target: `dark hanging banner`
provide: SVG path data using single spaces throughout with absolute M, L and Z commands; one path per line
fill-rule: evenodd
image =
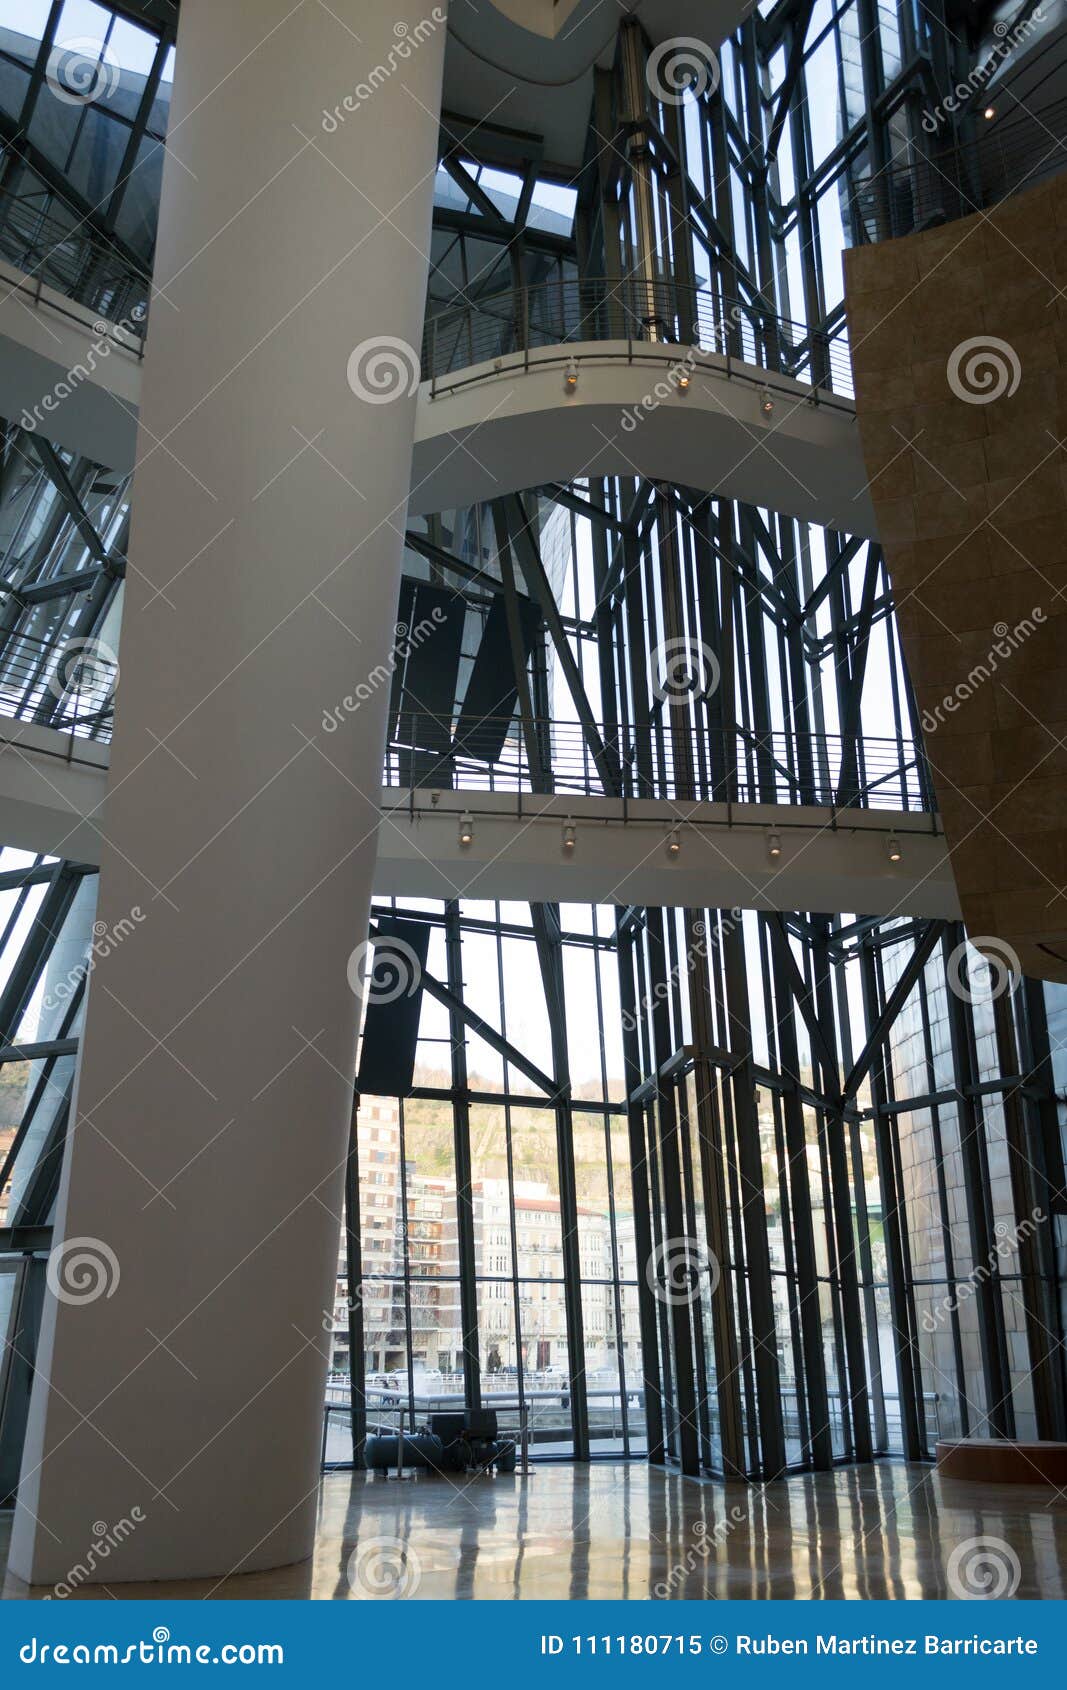
M 395 736 L 399 743 L 428 751 L 447 754 L 451 751 L 453 714 L 455 707 L 466 607 L 462 598 L 451 589 L 416 580 L 413 593 L 403 592 L 397 626 L 397 649 L 403 652 L 403 672 Z
M 492 603 L 474 661 L 455 735 L 455 749 L 459 755 L 491 763 L 500 759 L 517 704 L 518 691 L 508 634 L 506 604 L 502 594 L 496 594 Z M 528 599 L 522 599 L 519 606 L 524 654 L 527 661 L 537 642 L 541 627 L 540 612 Z
M 412 1086 L 422 1001 L 423 981 L 431 928 L 425 923 L 388 917 L 377 920 L 371 960 L 364 972 L 361 991 L 366 1005 L 359 1069 L 355 1089 L 361 1094 L 394 1097 L 407 1096 Z

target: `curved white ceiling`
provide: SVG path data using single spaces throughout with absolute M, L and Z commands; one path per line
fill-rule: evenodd
M 546 159 L 571 168 L 582 163 L 593 90 L 593 65 L 611 66 L 620 22 L 627 16 L 637 17 L 653 44 L 678 39 L 697 41 L 713 53 L 753 8 L 754 0 L 641 0 L 626 7 L 590 0 L 468 0 L 450 7 L 445 63 L 444 110 L 465 117 L 491 115 L 491 125 L 522 130 L 543 140 Z

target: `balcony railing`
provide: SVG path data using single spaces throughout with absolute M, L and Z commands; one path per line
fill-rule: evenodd
M 521 286 L 429 317 L 424 331 L 421 366 L 422 379 L 437 385 L 457 385 L 447 379 L 471 366 L 502 358 L 527 357 L 532 349 L 588 342 L 627 342 L 631 348 L 653 342 L 725 357 L 729 371 L 735 361 L 851 398 L 853 393 L 851 366 L 842 324 L 829 335 L 783 318 L 758 304 L 729 298 L 704 287 L 687 287 L 674 282 L 593 279 L 553 281 L 533 286 Z
M 952 221 L 989 207 L 1052 176 L 1067 164 L 1067 97 L 1034 114 L 1021 107 L 995 120 L 971 142 L 939 146 L 931 140 L 929 154 L 898 163 L 878 173 L 849 181 L 847 188 L 854 244 L 872 243 Z
M 570 1391 L 565 1383 L 549 1390 L 535 1382 L 520 1397 L 514 1385 L 508 1386 L 482 1374 L 481 1405 L 496 1410 L 501 1434 L 518 1436 L 524 1413 L 530 1433 L 531 1456 L 569 1454 L 572 1446 Z M 589 1428 L 592 1445 L 613 1454 L 622 1438 L 624 1405 L 632 1450 L 643 1453 L 645 1445 L 644 1382 L 636 1379 L 622 1388 L 592 1388 L 587 1391 Z M 461 1409 L 465 1402 L 461 1380 L 452 1391 L 429 1395 L 419 1392 L 409 1401 L 406 1387 L 394 1394 L 368 1389 L 365 1395 L 368 1432 L 395 1436 L 402 1419 L 410 1426 L 412 1409 L 416 1423 L 436 1412 Z M 322 1465 L 351 1463 L 351 1444 L 349 1432 L 350 1394 L 348 1382 L 336 1381 L 327 1385 L 322 1446 Z M 808 1457 L 805 1423 L 796 1386 L 783 1385 L 781 1392 L 782 1418 L 789 1462 L 799 1465 Z M 893 1452 L 903 1447 L 900 1395 L 888 1390 L 882 1397 L 886 1421 L 886 1448 Z M 845 1449 L 847 1442 L 846 1396 L 833 1390 L 828 1395 L 829 1424 L 835 1449 Z M 941 1434 L 941 1397 L 929 1391 L 923 1395 L 927 1433 L 933 1443 Z M 717 1436 L 712 1439 L 714 1457 L 719 1457 Z
M 43 640 L 28 634 L 13 634 L 0 661 L 0 715 L 53 728 L 74 737 L 110 742 L 118 666 L 112 655 L 97 641 L 72 635 L 64 640 Z
M 478 792 L 534 793 L 538 792 L 653 799 L 874 808 L 932 812 L 936 809 L 931 779 L 921 749 L 908 739 L 812 734 L 783 730 L 759 734 L 744 729 L 714 730 L 660 718 L 648 726 L 611 732 L 601 724 L 597 752 L 577 722 L 538 720 L 532 726 L 535 768 L 531 773 L 530 746 L 514 718 L 485 720 L 456 726 L 440 717 L 402 712 L 387 750 L 383 784 L 390 787 Z M 604 771 L 615 778 L 606 785 Z
M 39 188 L 12 193 L 0 191 L 0 256 L 41 285 L 48 286 L 140 339 L 144 336 L 150 293 L 150 276 L 129 261 L 120 250 L 91 230 L 64 201 L 42 184 Z
M 715 730 L 660 721 L 611 734 L 601 725 L 599 756 L 578 722 L 540 719 L 533 723 L 536 771 L 531 775 L 530 748 L 514 718 L 488 718 L 454 729 L 451 720 L 404 712 L 387 748 L 383 774 L 384 787 L 483 793 L 549 793 L 668 800 L 802 805 L 936 812 L 933 784 L 921 749 L 912 740 L 778 731 L 760 735 L 744 729 Z M 56 643 L 21 634 L 14 637 L 0 665 L 0 716 L 36 723 L 79 738 L 110 742 L 118 665 L 96 642 L 73 638 Z M 603 779 L 605 769 L 614 777 L 609 787 Z

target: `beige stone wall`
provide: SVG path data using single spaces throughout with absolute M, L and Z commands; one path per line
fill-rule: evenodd
M 861 436 L 880 532 L 894 586 L 903 647 L 924 721 L 927 747 L 969 935 L 1009 946 L 1028 975 L 1067 981 L 1067 455 L 1067 298 L 1057 291 L 1067 286 L 1067 174 L 991 211 L 915 235 L 845 253 L 846 294 Z

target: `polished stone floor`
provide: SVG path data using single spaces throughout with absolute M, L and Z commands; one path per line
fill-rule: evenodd
M 311 1561 L 282 1571 L 171 1585 L 98 1585 L 73 1593 L 82 1597 L 391 1599 L 780 1598 L 942 1598 L 962 1595 L 961 1582 L 979 1591 L 1058 1599 L 1067 1594 L 1067 1494 L 1036 1488 L 944 1480 L 928 1467 L 889 1463 L 793 1478 L 762 1487 L 692 1481 L 639 1464 L 539 1467 L 530 1475 L 454 1481 L 426 1474 L 402 1483 L 381 1476 L 335 1473 L 323 1479 L 317 1547 Z M 2 1593 L 8 1598 L 51 1594 L 21 1586 L 9 1574 Z

